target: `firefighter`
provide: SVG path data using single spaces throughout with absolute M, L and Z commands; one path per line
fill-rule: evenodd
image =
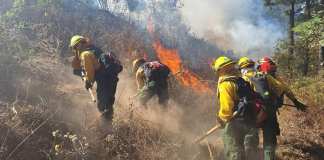
M 212 67 L 216 72 L 219 76 L 217 92 L 218 97 L 219 101 L 219 110 L 217 118 L 219 122 L 223 125 L 223 136 L 222 136 L 224 144 L 225 160 L 257 160 L 258 140 L 258 130 L 255 125 L 252 121 L 248 121 L 239 117 L 237 118 L 235 113 L 237 113 L 242 103 L 240 103 L 243 97 L 251 97 L 252 91 L 251 87 L 237 74 L 237 70 L 235 67 L 235 63 L 232 59 L 225 57 L 220 57 L 215 60 Z M 252 118 L 252 116 L 247 115 L 243 117 Z
M 146 106 L 147 102 L 155 95 L 157 95 L 159 104 L 163 106 L 167 106 L 168 101 L 169 97 L 168 90 L 168 78 L 170 71 L 170 70 L 166 65 L 162 64 L 158 61 L 146 62 L 146 60 L 142 58 L 140 58 L 133 61 L 133 71 L 136 75 L 136 79 L 140 101 L 142 105 Z
M 95 81 L 97 86 L 96 93 L 97 91 L 97 106 L 99 111 L 101 112 L 103 117 L 108 120 L 112 120 L 113 116 L 113 107 L 115 100 L 115 96 L 118 80 L 118 73 L 122 70 L 115 71 L 114 69 L 106 67 L 104 61 L 106 56 L 100 56 L 103 55 L 101 50 L 95 47 L 91 44 L 89 42 L 84 36 L 76 35 L 71 38 L 70 45 L 74 53 L 74 57 L 72 62 L 72 66 L 74 70 L 74 74 L 78 75 L 83 77 L 85 84 L 86 91 L 92 88 Z M 100 58 L 103 61 L 99 61 Z
M 283 99 L 285 94 L 293 103 L 294 103 L 297 108 L 297 109 L 304 110 L 306 109 L 306 106 L 304 104 L 297 100 L 290 88 L 285 84 L 281 78 L 276 75 L 277 67 L 274 61 L 268 57 L 264 57 L 266 58 L 262 58 L 259 62 L 259 66 L 258 68 L 260 72 L 270 75 L 276 80 L 281 87 L 278 87 L 277 90 L 278 90 L 277 94 L 278 98 L 277 102 L 277 106 L 280 107 L 283 105 Z
M 261 127 L 263 132 L 263 142 L 264 156 L 264 160 L 275 160 L 275 151 L 277 144 L 277 137 L 280 133 L 279 122 L 278 124 L 277 113 L 278 109 L 282 106 L 283 102 L 283 96 L 285 95 L 294 102 L 297 109 L 304 111 L 306 108 L 306 106 L 297 100 L 291 90 L 284 84 L 273 77 L 276 71 L 275 63 L 268 58 L 262 59 L 262 62 L 258 68 L 264 72 L 258 72 L 255 68 L 255 62 L 247 57 L 242 57 L 238 63 L 243 78 L 251 84 L 256 92 L 258 92 L 262 97 L 264 101 L 266 117 Z M 264 77 L 264 84 L 262 79 Z M 264 64 L 265 61 L 268 64 Z M 268 96 L 270 98 L 264 98 Z

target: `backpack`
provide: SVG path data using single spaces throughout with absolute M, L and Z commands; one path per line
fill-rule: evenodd
M 123 68 L 120 61 L 116 58 L 115 54 L 111 52 L 104 53 L 101 49 L 93 45 L 92 44 L 89 48 L 89 50 L 93 52 L 95 56 L 98 60 L 100 64 L 104 67 L 105 71 L 107 71 L 108 74 L 118 75 L 123 69 Z
M 233 119 L 235 119 L 243 121 L 247 124 L 252 125 L 256 125 L 256 114 L 257 110 L 255 100 L 255 94 L 249 83 L 244 80 L 243 78 L 239 77 L 235 77 L 226 79 L 225 80 L 221 82 L 228 81 L 230 81 L 236 84 L 237 86 L 237 94 L 239 99 L 236 103 L 233 109 L 233 113 L 234 113 Z
M 101 65 L 104 69 L 105 74 L 109 76 L 117 76 L 123 69 L 123 65 L 122 67 L 121 63 L 115 56 L 112 52 L 106 52 L 108 53 L 104 53 L 100 54 L 98 60 Z
M 255 91 L 257 94 L 258 98 L 261 98 L 263 102 L 268 104 L 271 103 L 270 92 L 267 79 L 266 76 L 266 74 L 258 73 L 256 73 L 254 77 L 249 78 L 251 82 L 254 86 L 255 87 Z
M 155 81 L 157 82 L 161 81 L 166 80 L 169 75 L 170 71 L 170 69 L 165 65 L 157 61 L 152 61 L 154 62 L 147 62 L 142 65 L 147 82 Z
M 257 126 L 262 126 L 264 122 L 268 117 L 271 113 L 275 113 L 272 100 L 271 99 L 270 90 L 268 84 L 267 77 L 266 79 L 266 74 L 260 73 L 256 73 L 255 76 L 251 77 L 250 80 L 253 85 L 254 85 L 255 89 L 255 93 L 257 110 L 257 117 L 256 122 L 257 120 Z

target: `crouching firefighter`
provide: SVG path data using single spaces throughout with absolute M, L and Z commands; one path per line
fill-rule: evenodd
M 122 66 L 112 53 L 104 53 L 99 49 L 94 46 L 83 36 L 76 35 L 71 38 L 70 46 L 74 52 L 74 58 L 72 62 L 72 66 L 74 70 L 74 74 L 80 76 L 84 79 L 85 84 L 85 88 L 88 90 L 93 87 L 94 82 L 96 82 L 97 88 L 96 90 L 97 94 L 97 106 L 103 117 L 108 120 L 112 120 L 113 116 L 113 107 L 115 99 L 115 95 L 118 81 L 118 74 L 122 71 L 123 67 Z
M 141 104 L 145 106 L 148 101 L 155 95 L 157 95 L 159 104 L 163 106 L 167 106 L 168 101 L 169 97 L 168 90 L 168 77 L 170 73 L 170 69 L 165 65 L 157 61 L 147 62 L 142 58 L 133 61 L 133 70 L 136 75 L 136 79 L 138 90 L 138 94 L 140 101 Z
M 219 75 L 217 93 L 219 101 L 219 110 L 218 114 L 217 119 L 223 126 L 223 135 L 222 135 L 224 146 L 225 160 L 257 160 L 258 142 L 258 130 L 255 124 L 255 116 L 256 118 L 255 109 L 253 95 L 253 91 L 249 84 L 245 80 L 238 76 L 237 70 L 235 67 L 235 62 L 229 58 L 225 57 L 220 57 L 215 60 L 212 67 L 216 72 Z
M 260 72 L 256 71 L 255 66 L 255 62 L 247 57 L 242 57 L 238 63 L 242 76 L 252 87 L 257 95 L 258 100 L 257 104 L 261 106 L 261 110 L 257 117 L 257 125 L 262 128 L 263 134 L 263 142 L 264 156 L 264 160 L 275 160 L 275 151 L 277 143 L 277 138 L 276 136 L 280 134 L 280 130 L 278 121 L 276 113 L 283 103 L 283 99 L 282 98 L 284 94 L 288 96 L 295 104 L 295 107 L 299 110 L 305 111 L 306 106 L 298 101 L 288 87 L 273 77 L 274 73 L 271 73 L 274 71 Z M 271 68 L 270 66 L 275 63 L 272 62 L 261 68 Z M 272 74 L 265 74 L 270 73 Z

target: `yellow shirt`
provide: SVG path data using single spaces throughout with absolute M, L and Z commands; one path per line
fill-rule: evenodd
M 145 83 L 145 78 L 144 69 L 141 67 L 139 67 L 136 73 L 136 78 L 137 86 L 139 90 L 143 88 Z
M 238 76 L 229 76 L 223 75 L 225 76 L 220 76 L 218 82 L 218 87 L 217 91 L 219 102 L 219 110 L 218 114 L 219 118 L 225 122 L 227 122 L 231 120 L 233 116 L 233 110 L 235 105 L 238 100 L 238 96 L 237 93 L 238 89 L 236 84 L 234 82 L 230 81 L 224 81 L 229 78 L 234 78 Z
M 96 58 L 94 53 L 90 51 L 82 51 L 80 55 L 81 66 L 82 66 L 85 72 L 85 80 L 92 82 L 96 81 L 95 80 L 95 71 L 99 69 L 100 67 L 100 63 L 99 63 L 97 58 Z

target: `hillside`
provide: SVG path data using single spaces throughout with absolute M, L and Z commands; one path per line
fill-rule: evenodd
M 223 51 L 216 45 L 193 34 L 190 29 L 181 22 L 176 8 L 157 4 L 153 9 L 153 20 L 141 25 L 125 13 L 116 14 L 108 9 L 98 8 L 92 1 L 74 0 L 43 1 L 25 0 L 0 0 L 0 129 L 0 160 L 118 160 L 189 160 L 223 160 L 223 144 L 220 130 L 199 144 L 194 144 L 193 141 L 216 124 L 216 113 L 219 107 L 216 99 L 216 77 L 209 65 L 213 59 L 223 54 L 235 58 L 239 57 L 232 51 Z M 324 153 L 324 135 L 323 74 L 312 74 L 308 76 L 295 77 L 295 70 L 290 74 L 282 63 L 279 67 L 280 74 L 293 90 L 297 97 L 309 107 L 307 112 L 298 112 L 295 108 L 284 106 L 278 112 L 281 131 L 277 153 L 278 160 L 321 160 Z M 90 37 L 93 43 L 107 51 L 113 51 L 122 62 L 124 70 L 119 76 L 115 107 L 116 111 L 112 125 L 105 122 L 100 116 L 95 103 L 93 103 L 80 78 L 72 74 L 71 62 L 72 54 L 68 46 L 70 38 L 75 34 L 80 34 Z M 138 100 L 133 97 L 137 92 L 134 75 L 131 66 L 132 59 L 143 56 L 151 60 L 159 60 L 173 67 L 169 89 L 171 101 L 167 109 L 163 109 L 153 99 L 146 108 L 138 104 Z M 260 156 L 262 151 L 262 141 L 260 145 Z M 284 103 L 292 104 L 288 100 Z

